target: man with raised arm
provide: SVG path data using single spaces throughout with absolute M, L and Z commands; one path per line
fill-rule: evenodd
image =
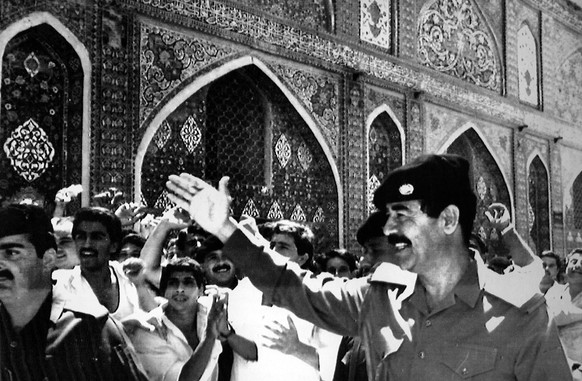
M 478 380 L 569 380 L 571 376 L 555 327 L 548 317 L 543 297 L 534 295 L 522 304 L 510 296 L 516 290 L 489 290 L 488 283 L 482 284 L 475 264 L 468 254 L 468 240 L 475 216 L 476 200 L 470 184 L 468 161 L 456 155 L 425 155 L 389 173 L 374 195 L 374 204 L 388 216 L 383 232 L 395 249 L 394 255 L 398 266 L 383 262 L 370 277 L 345 281 L 311 277 L 309 273 L 286 261 L 271 250 L 260 238 L 240 228 L 229 215 L 228 178 L 221 179 L 218 191 L 200 179 L 188 174 L 171 176 L 167 186 L 172 193 L 171 200 L 189 211 L 192 217 L 204 228 L 225 242 L 225 249 L 236 246 L 238 255 L 231 257 L 271 302 L 288 308 L 298 316 L 341 335 L 360 336 L 366 351 L 369 380 L 440 380 L 458 378 Z

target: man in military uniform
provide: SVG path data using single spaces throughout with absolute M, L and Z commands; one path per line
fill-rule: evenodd
M 476 264 L 468 254 L 468 244 L 476 209 L 476 199 L 470 184 L 468 161 L 456 155 L 426 155 L 390 172 L 374 196 L 375 205 L 389 216 L 383 230 L 394 250 L 397 265 L 383 262 L 371 277 L 346 281 L 316 278 L 273 253 L 260 238 L 242 229 L 229 216 L 228 177 L 221 180 L 218 191 L 196 177 L 186 174 L 171 177 L 167 185 L 172 193 L 171 199 L 190 212 L 193 218 L 204 228 L 225 242 L 224 251 L 232 253 L 231 258 L 263 293 L 266 301 L 283 306 L 316 325 L 343 335 L 360 336 L 366 351 L 369 380 L 436 380 L 455 379 L 492 380 L 569 380 L 571 376 L 555 327 L 549 319 L 542 296 L 535 296 L 522 303 L 515 303 L 511 295 L 518 287 L 489 290 L 479 277 Z

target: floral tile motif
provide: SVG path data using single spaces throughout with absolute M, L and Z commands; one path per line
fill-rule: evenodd
M 391 4 L 390 0 L 360 0 L 360 39 L 383 48 L 388 49 L 390 48 L 390 39 L 391 35 L 390 24 L 391 15 L 390 10 Z
M 255 218 L 260 217 L 260 214 L 253 199 L 249 199 L 245 205 L 245 206 L 241 214 Z
M 289 161 L 291 157 L 291 147 L 287 138 L 284 133 L 280 137 L 277 141 L 275 147 L 275 153 L 278 160 L 282 168 L 285 168 Z
M 314 223 L 321 223 L 325 222 L 326 219 L 325 216 L 323 209 L 320 207 L 318 207 L 314 215 L 313 220 Z
M 168 123 L 166 119 L 164 121 L 158 130 L 157 130 L 153 140 L 158 149 L 162 150 L 170 138 L 171 136 L 171 128 Z
M 436 0 L 431 3 L 419 17 L 418 30 L 418 56 L 421 63 L 437 71 L 446 73 L 488 89 L 496 91 L 501 91 L 501 81 L 500 66 L 496 52 L 496 45 L 493 39 L 472 0 Z
M 299 147 L 297 154 L 299 161 L 300 164 L 304 171 L 307 171 L 312 163 L 313 157 L 308 147 L 305 143 L 302 143 Z
M 274 201 L 271 206 L 268 212 L 267 217 L 268 219 L 275 220 L 279 220 L 284 218 L 284 216 L 279 203 L 276 201 Z
M 297 204 L 294 209 L 290 218 L 292 220 L 297 221 L 304 222 L 306 221 L 306 217 L 303 211 L 303 210 L 299 204 Z
M 4 152 L 9 159 L 14 170 L 22 177 L 29 182 L 34 181 L 46 171 L 53 160 L 55 154 L 55 150 L 44 130 L 31 118 L 11 133 L 11 134 L 4 144 Z
M 196 121 L 191 114 L 184 123 L 180 131 L 180 136 L 190 154 L 194 153 L 195 149 L 199 144 L 202 137 L 202 133 Z
M 528 103 L 534 106 L 538 106 L 538 57 L 535 39 L 528 25 L 523 25 L 518 32 L 517 40 L 518 42 L 518 66 L 519 96 L 520 100 Z

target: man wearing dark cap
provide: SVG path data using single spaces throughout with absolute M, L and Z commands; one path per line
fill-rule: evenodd
M 233 250 L 232 259 L 262 292 L 268 301 L 283 306 L 316 325 L 343 335 L 360 336 L 365 349 L 369 380 L 434 380 L 457 379 L 496 380 L 569 380 L 571 376 L 555 327 L 549 320 L 543 297 L 534 297 L 519 305 L 512 304 L 500 290 L 490 291 L 486 283 L 482 284 L 475 263 L 469 259 L 468 244 L 476 209 L 476 199 L 470 184 L 468 161 L 456 155 L 426 155 L 390 172 L 374 197 L 375 206 L 388 216 L 383 232 L 395 249 L 394 256 L 399 266 L 388 263 L 381 264 L 370 278 L 354 279 L 345 282 L 312 277 L 291 263 L 286 263 L 254 236 L 241 229 L 229 216 L 228 178 L 221 179 L 218 191 L 203 181 L 188 174 L 171 176 L 167 184 L 173 201 L 190 212 L 191 216 L 205 229 L 225 242 L 224 250 Z
M 0 380 L 144 380 L 143 372 L 139 371 L 131 351 L 119 326 L 109 317 L 106 308 L 96 309 L 88 308 L 82 300 L 66 299 L 52 289 L 51 273 L 54 268 L 56 253 L 56 245 L 50 221 L 42 209 L 34 205 L 15 205 L 0 208 Z
M 393 246 L 389 244 L 386 235 L 384 235 L 383 228 L 387 220 L 387 216 L 385 212 L 381 211 L 376 211 L 370 215 L 358 230 L 356 236 L 358 242 L 364 249 L 364 259 L 371 265 L 373 269 L 383 262 L 394 263 L 395 258 L 392 255 L 395 251 Z

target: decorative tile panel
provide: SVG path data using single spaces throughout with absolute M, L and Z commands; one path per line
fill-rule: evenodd
M 517 47 L 518 61 L 519 89 L 519 99 L 534 106 L 538 106 L 538 54 L 536 41 L 531 31 L 527 25 L 523 25 L 519 31 L 517 37 L 518 43 Z
M 556 75 L 556 81 L 555 85 L 557 90 L 557 98 L 554 104 L 555 110 L 559 116 L 570 122 L 578 122 L 582 121 L 582 109 L 580 106 L 582 103 L 582 49 L 577 51 L 565 60 L 558 69 Z
M 140 119 L 140 125 L 159 102 L 161 102 L 164 97 L 179 85 L 202 69 L 234 53 L 233 48 L 162 28 L 146 25 L 141 25 L 141 76 Z
M 419 18 L 418 35 L 418 56 L 421 63 L 437 71 L 449 74 L 493 91 L 501 91 L 501 82 L 500 65 L 495 42 L 480 14 L 472 0 L 434 0 L 423 11 Z
M 191 114 L 186 120 L 183 125 L 180 131 L 180 136 L 190 154 L 194 153 L 202 138 L 202 133 L 194 117 Z
M 312 114 L 315 119 L 318 123 L 332 150 L 336 157 L 338 150 L 338 118 L 339 114 L 338 97 L 338 85 L 337 80 L 328 75 L 318 75 L 283 65 L 272 63 L 273 68 L 283 80 L 283 82 L 289 86 Z
M 378 46 L 385 49 L 389 49 L 391 41 L 391 0 L 360 0 L 360 38 L 361 40 Z
M 297 204 L 293 210 L 290 219 L 296 221 L 304 222 L 306 221 L 306 217 L 303 210 L 299 204 Z
M 163 149 L 166 144 L 171 137 L 171 128 L 168 123 L 166 119 L 160 127 L 154 136 L 153 140 L 155 144 L 158 149 Z
M 282 168 L 285 168 L 291 157 L 291 147 L 285 135 L 286 134 L 281 134 L 275 146 L 275 153 L 278 160 Z
M 277 201 L 274 201 L 271 205 L 271 206 L 267 214 L 267 218 L 272 220 L 276 220 L 283 219 L 284 217 L 281 207 Z
M 33 119 L 30 119 L 11 133 L 9 138 L 5 142 L 3 146 L 4 151 L 15 171 L 27 181 L 32 182 L 42 175 L 52 163 L 55 153 L 54 147 L 45 132 Z
M 249 199 L 245 205 L 241 214 L 242 215 L 249 216 L 255 218 L 261 217 L 260 216 L 260 214 L 255 203 L 253 199 Z

